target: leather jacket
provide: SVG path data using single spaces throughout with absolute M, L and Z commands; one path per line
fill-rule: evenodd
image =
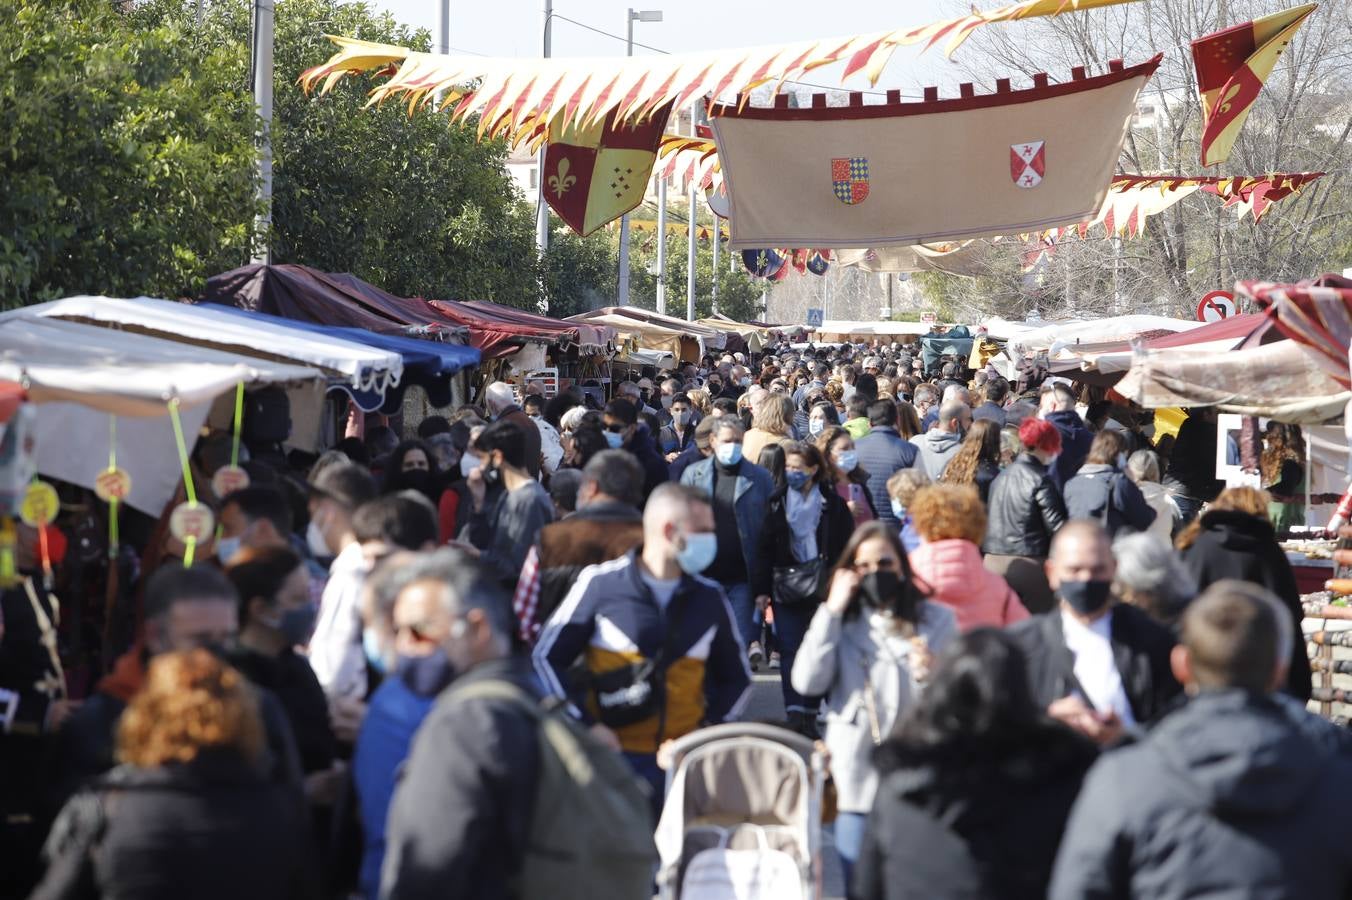
M 1043 465 L 1031 453 L 1021 453 L 990 485 L 987 536 L 982 548 L 986 554 L 1046 557 L 1052 536 L 1067 520 L 1066 508 L 1060 491 Z

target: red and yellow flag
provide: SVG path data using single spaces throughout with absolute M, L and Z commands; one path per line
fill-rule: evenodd
M 637 207 L 642 203 L 671 106 L 669 102 L 637 125 L 618 121 L 614 111 L 598 120 L 578 126 L 566 120 L 551 127 L 542 176 L 545 196 L 550 207 L 579 235 L 585 236 Z
M 1204 115 L 1201 162 L 1205 166 L 1221 164 L 1228 158 L 1234 143 L 1266 80 L 1273 70 L 1279 56 L 1292 39 L 1297 30 L 1316 8 L 1317 4 L 1308 4 L 1260 18 L 1193 40 L 1192 49 Z

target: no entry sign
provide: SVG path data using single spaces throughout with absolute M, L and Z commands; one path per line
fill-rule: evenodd
M 1196 314 L 1197 320 L 1203 322 L 1215 322 L 1233 317 L 1236 313 L 1236 307 L 1233 294 L 1227 291 L 1218 290 L 1206 294 L 1200 301 L 1197 307 Z

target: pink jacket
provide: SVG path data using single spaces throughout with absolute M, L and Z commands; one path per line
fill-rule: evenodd
M 914 575 L 929 589 L 932 598 L 954 609 L 960 630 L 965 631 L 981 626 L 1002 627 L 1030 617 L 1030 613 L 1002 576 L 985 570 L 979 550 L 975 544 L 961 539 L 949 539 L 931 543 L 924 542 L 908 556 Z

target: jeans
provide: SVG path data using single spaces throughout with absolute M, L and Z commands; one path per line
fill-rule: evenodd
M 1199 515 L 1204 502 L 1202 500 L 1173 493 L 1173 498 L 1177 504 L 1180 514 L 1175 528 L 1176 532 L 1191 522 Z
M 653 826 L 655 830 L 663 806 L 666 783 L 666 772 L 657 765 L 656 755 L 630 752 L 625 751 L 622 755 L 636 775 L 648 784 L 652 791 L 650 800 L 653 817 Z
M 857 862 L 862 849 L 868 816 L 864 813 L 839 812 L 834 825 L 834 833 L 836 849 L 841 861 L 845 884 L 848 891 L 852 878 L 853 869 Z
M 746 583 L 731 585 L 722 585 L 733 613 L 734 621 L 743 647 L 749 646 L 751 642 L 759 639 L 759 630 L 756 626 L 756 610 L 750 587 Z
M 786 713 L 801 712 L 815 715 L 819 705 L 819 698 L 805 698 L 792 687 L 791 676 L 794 660 L 813 616 L 818 608 L 818 604 L 812 602 L 787 606 L 776 601 L 773 608 L 777 643 L 780 654 L 780 670 L 783 699 Z

